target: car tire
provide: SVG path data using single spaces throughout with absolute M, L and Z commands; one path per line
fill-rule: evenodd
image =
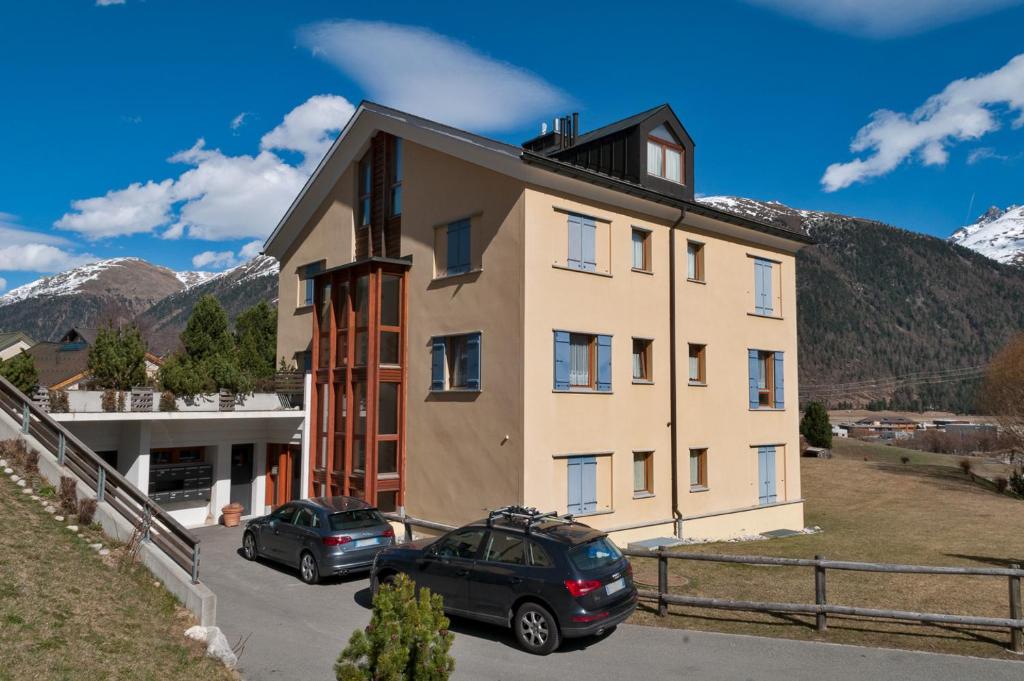
M 556 621 L 550 612 L 538 603 L 528 602 L 518 607 L 513 620 L 513 629 L 519 645 L 527 652 L 538 655 L 547 655 L 557 649 L 560 643 L 560 635 Z
M 320 579 L 318 566 L 315 558 L 312 553 L 305 551 L 300 555 L 300 565 L 299 569 L 300 577 L 305 584 L 317 584 Z
M 255 561 L 258 557 L 258 550 L 254 534 L 251 532 L 247 532 L 243 535 L 242 548 L 243 556 L 250 561 Z
M 381 576 L 374 576 L 371 585 L 371 592 L 373 596 L 376 596 L 382 586 L 389 585 L 393 585 L 396 579 L 396 575 L 393 573 L 386 573 Z

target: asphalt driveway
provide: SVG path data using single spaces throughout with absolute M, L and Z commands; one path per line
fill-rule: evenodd
M 640 678 L 715 681 L 766 680 L 791 681 L 862 681 L 866 679 L 933 681 L 976 679 L 991 681 L 1024 679 L 1024 663 L 922 653 L 625 625 L 602 639 L 572 641 L 551 656 L 540 658 L 521 652 L 504 629 L 458 620 L 451 625 L 456 637 L 452 653 L 456 660 L 455 679 L 562 681 L 579 678 L 594 681 Z M 352 577 L 307 587 L 292 571 L 264 562 L 249 563 L 240 555 L 241 529 L 210 527 L 196 531 L 201 539 L 201 575 L 218 597 L 217 622 L 231 641 L 245 640 L 239 671 L 247 681 L 334 679 L 332 664 L 353 630 L 369 622 L 370 596 L 366 577 Z

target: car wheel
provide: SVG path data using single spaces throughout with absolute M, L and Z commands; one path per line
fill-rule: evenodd
M 308 584 L 316 584 L 319 580 L 319 570 L 314 556 L 310 552 L 305 552 L 301 555 L 300 562 L 300 577 L 302 581 Z
M 258 552 L 254 535 L 250 532 L 246 532 L 243 537 L 242 547 L 244 556 L 247 560 L 254 561 L 258 556 Z
M 396 575 L 392 573 L 386 573 L 383 575 L 373 577 L 371 585 L 371 591 L 374 596 L 377 594 L 382 586 L 392 586 L 396 579 Z
M 528 652 L 539 655 L 546 655 L 554 651 L 560 645 L 560 635 L 554 618 L 547 609 L 537 603 L 525 603 L 517 610 L 514 620 L 514 629 L 516 637 L 521 647 Z

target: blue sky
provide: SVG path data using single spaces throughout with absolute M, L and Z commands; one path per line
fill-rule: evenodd
M 177 269 L 221 269 L 254 253 L 354 105 L 366 97 L 517 143 L 537 133 L 541 119 L 579 110 L 584 131 L 667 100 L 696 140 L 696 190 L 702 194 L 733 194 L 870 217 L 944 237 L 989 206 L 1024 202 L 1024 57 L 1022 0 L 834 0 L 727 0 L 666 4 L 660 7 L 591 2 L 567 12 L 556 3 L 521 2 L 500 9 L 489 3 L 221 2 L 56 0 L 2 5 L 0 18 L 0 278 L 6 289 L 92 258 L 134 255 Z

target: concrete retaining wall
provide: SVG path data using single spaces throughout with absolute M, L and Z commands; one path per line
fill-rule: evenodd
M 216 596 L 204 583 L 192 584 L 190 575 L 153 544 L 146 542 L 141 547 L 138 555 L 141 561 L 165 587 L 171 593 L 186 607 L 195 614 L 203 626 L 213 626 L 216 622 Z M 22 433 L 19 425 L 4 412 L 0 412 L 0 439 L 21 438 L 29 448 L 39 453 L 39 469 L 42 476 L 59 488 L 60 476 L 70 476 L 79 481 L 78 492 L 80 498 L 95 497 L 87 484 L 67 468 L 58 465 L 56 457 L 32 436 Z M 94 521 L 100 523 L 106 535 L 120 542 L 126 542 L 132 537 L 134 526 L 105 501 L 97 505 Z

